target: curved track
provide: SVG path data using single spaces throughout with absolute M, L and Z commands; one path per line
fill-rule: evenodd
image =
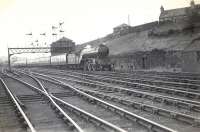
M 24 108 L 20 102 L 19 101 L 16 95 L 14 95 L 4 82 L 2 78 L 6 78 L 5 77 L 1 75 L 0 82 L 0 131 L 5 132 L 3 131 L 16 132 L 23 132 L 27 131 L 36 132 L 35 129 L 30 121 L 26 115 L 25 116 Z
M 7 78 L 4 78 L 5 83 L 12 93 L 16 93 L 17 98 L 18 96 L 18 101 L 23 106 L 25 110 L 25 114 L 29 119 L 32 124 L 33 124 L 35 131 L 46 131 L 50 132 L 52 131 L 69 132 L 75 130 L 79 132 L 83 132 L 83 131 L 79 126 L 75 124 L 71 118 L 67 116 L 67 114 L 63 112 L 61 108 L 58 107 L 56 103 L 49 98 L 49 96 L 42 91 L 35 89 L 32 88 L 27 84 L 22 81 L 21 82 L 16 78 L 14 78 L 12 74 L 8 75 L 7 74 Z M 19 86 L 20 83 L 20 88 Z
M 118 121 L 117 126 L 123 127 L 123 128 L 125 127 L 127 131 L 131 131 L 131 130 L 130 126 L 126 128 L 126 127 L 122 125 L 127 125 L 130 123 L 131 124 L 137 122 L 136 124 L 139 125 L 141 125 L 146 128 L 147 132 L 150 128 L 151 129 L 154 131 L 175 131 L 173 130 L 168 128 L 153 121 L 146 119 L 143 117 L 133 113 L 121 108 L 116 106 L 111 103 L 105 102 L 102 100 L 100 100 L 97 98 L 87 94 L 75 88 L 74 87 L 59 81 L 60 80 L 54 79 L 56 78 L 51 78 L 51 83 L 53 83 L 69 89 L 71 90 L 79 96 L 79 98 L 81 98 L 85 99 L 85 100 L 93 103 L 94 102 L 97 104 L 99 109 L 96 109 L 91 106 L 89 106 L 94 109 L 92 110 L 91 110 L 87 108 L 89 108 L 89 107 L 85 107 L 85 105 L 83 105 L 78 106 L 84 108 L 82 109 L 88 109 L 87 112 L 88 111 L 90 110 L 90 112 L 96 110 L 94 111 L 100 110 L 101 106 L 104 109 L 108 110 L 115 115 L 115 114 L 119 115 L 118 114 L 122 116 L 122 114 L 125 121 L 125 119 L 130 122 L 128 123 L 128 122 L 124 124 L 124 123 L 120 125 Z M 82 101 L 76 97 L 73 99 L 72 100 L 68 97 L 69 99 L 66 99 L 66 101 L 68 100 L 72 103 L 75 103 L 74 105 L 76 105 L 76 103 L 74 102 L 82 102 L 81 104 L 86 104 Z M 120 119 L 119 117 L 118 119 L 116 115 L 116 121 Z M 49 88 L 48 86 L 48 91 L 52 91 Z M 141 126 L 137 128 L 140 129 L 142 128 Z M 55 87 L 53 91 L 55 94 Z M 46 76 L 48 79 L 50 78 Z M 77 101 L 76 101 L 77 99 L 79 100 Z M 115 122 L 112 123 L 115 124 Z M 136 130 L 137 127 L 135 127 Z M 106 115 L 101 115 L 104 116 Z M 53 80 L 55 81 L 52 81 Z M 144 130 L 145 132 L 145 129 Z
M 58 104 L 59 109 L 52 106 L 53 109 L 55 109 L 55 111 L 59 111 L 60 108 L 64 113 L 65 113 L 69 114 L 77 125 L 81 127 L 79 128 L 83 128 L 84 129 L 80 132 L 84 131 L 91 132 L 95 131 L 100 132 L 108 132 L 112 131 L 121 132 L 125 132 L 127 131 L 123 129 L 118 127 L 111 123 L 105 120 L 103 120 L 92 114 L 87 112 L 86 111 L 75 106 L 65 101 L 65 98 L 75 97 L 71 91 L 71 95 L 67 95 L 62 93 L 61 94 L 58 93 L 57 95 L 56 93 L 52 94 L 48 94 L 48 92 L 44 87 L 42 83 L 36 79 L 32 77 L 33 80 L 31 82 L 31 78 L 23 77 L 24 76 L 19 77 L 22 79 L 18 79 L 12 76 L 9 77 L 17 81 L 22 84 L 27 86 L 33 89 L 42 93 L 42 94 L 46 94 L 47 97 L 53 99 L 49 101 L 53 101 L 57 104 Z M 39 85 L 40 87 L 40 89 L 39 89 L 34 86 L 35 85 Z M 58 113 L 62 118 L 64 116 L 60 114 L 62 113 Z M 35 84 L 34 85 L 29 84 L 31 83 Z M 91 108 L 95 108 L 96 107 L 94 106 Z M 60 94 L 61 95 L 62 98 L 60 98 Z M 60 131 L 60 128 L 57 129 Z M 59 96 L 59 98 L 57 97 L 55 96 Z M 96 108 L 98 111 L 99 109 Z M 36 83 L 34 81 L 35 79 Z M 119 119 L 121 119 L 120 116 Z M 80 101 L 81 102 L 82 98 Z M 43 110 L 45 109 L 40 109 Z M 104 114 L 103 112 L 102 114 Z M 112 112 L 111 113 L 112 115 Z M 32 117 L 31 118 L 32 120 Z
M 130 106 L 133 107 L 138 110 L 139 109 L 141 115 L 145 115 L 145 113 L 143 112 L 152 113 L 155 115 L 159 115 L 163 121 L 162 123 L 172 128 L 176 128 L 175 124 L 178 124 L 179 127 L 182 126 L 182 129 L 179 129 L 179 131 L 199 131 L 199 130 L 198 126 L 194 127 L 190 127 L 190 125 L 198 125 L 199 123 L 199 105 L 197 101 L 193 100 L 191 100 L 191 98 L 186 99 L 169 97 L 169 98 L 165 97 L 164 101 L 160 101 L 158 100 L 162 98 L 162 94 L 160 97 L 154 94 L 150 94 L 146 92 L 134 91 L 132 91 L 133 93 L 135 92 L 136 97 L 130 96 L 129 98 L 128 94 L 133 95 L 134 94 L 130 94 L 131 90 L 125 89 L 118 87 L 103 85 L 105 83 L 96 82 L 92 79 L 87 78 L 87 79 L 83 78 L 83 76 L 78 77 L 73 75 L 66 74 L 59 72 L 52 71 L 54 70 L 45 73 L 52 76 L 67 83 L 69 83 L 80 90 L 81 90 L 96 97 L 100 98 L 110 103 L 128 110 L 131 110 Z M 156 120 L 157 116 L 152 116 L 154 117 L 150 120 Z M 153 97 L 151 101 L 146 100 L 150 97 Z M 44 81 L 45 81 L 45 79 L 40 76 L 39 78 Z M 51 79 L 47 81 L 51 81 L 55 83 L 55 80 Z M 151 118 L 147 113 L 147 117 Z M 175 118 L 175 122 L 173 123 L 172 119 L 174 120 Z M 186 122 L 187 125 L 186 125 L 182 122 Z M 180 104 L 179 106 L 178 107 L 175 105 Z M 147 95 L 143 96 L 140 96 L 145 94 Z M 163 104 L 167 104 L 165 105 L 163 107 Z M 145 99 L 145 96 L 148 97 Z M 136 95 L 139 94 L 138 96 Z M 186 111 L 184 110 L 187 109 Z

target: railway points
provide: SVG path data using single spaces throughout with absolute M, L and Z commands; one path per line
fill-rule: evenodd
M 160 88 L 157 90 L 144 89 L 137 87 L 136 88 L 131 85 L 126 85 L 132 83 L 130 80 L 132 75 L 125 75 L 117 73 L 105 72 L 100 73 L 96 72 L 67 71 L 54 69 L 32 68 L 28 70 L 18 68 L 20 69 L 15 69 L 11 72 L 4 72 L 4 81 L 17 97 L 18 102 L 22 107 L 35 109 L 33 108 L 37 106 L 43 109 L 49 109 L 45 111 L 60 111 L 53 106 L 52 108 L 52 101 L 67 115 L 84 131 L 90 131 L 95 130 L 100 132 L 113 130 L 113 126 L 118 131 L 147 131 L 151 129 L 154 131 L 170 131 L 185 132 L 189 131 L 198 132 L 200 128 L 200 104 L 197 98 L 190 97 L 175 93 L 173 94 L 168 91 L 176 91 L 184 93 L 188 92 L 198 96 L 198 91 L 194 92 L 188 90 L 195 90 L 187 87 L 179 88 L 158 86 L 149 84 L 144 84 L 140 82 L 142 86 L 151 85 L 150 87 Z M 65 125 L 58 125 L 57 129 L 61 127 L 66 128 L 62 131 L 73 131 L 69 124 L 70 123 L 65 124 L 64 120 L 60 114 L 54 112 L 56 116 L 58 114 L 60 118 L 56 118 Z M 44 129 L 48 129 L 48 123 L 41 128 L 35 126 L 40 125 L 34 120 L 34 116 L 29 116 L 31 115 L 26 113 L 33 123 L 36 130 Z M 163 89 L 167 91 L 164 92 L 160 91 Z M 45 104 L 48 106 L 43 106 Z
M 100 93 L 103 89 L 103 91 L 107 91 L 106 89 L 100 88 L 104 86 L 96 86 L 94 91 L 94 89 L 95 83 L 91 84 L 90 83 L 92 82 L 86 82 L 86 80 L 84 80 L 83 82 L 82 80 L 82 85 L 78 86 L 81 87 L 85 82 L 85 87 L 89 87 L 89 86 L 94 88 L 89 90 L 90 89 L 83 89 L 82 87 L 82 90 L 95 96 L 112 102 L 112 100 L 117 100 L 116 102 L 120 104 L 118 99 L 121 97 L 119 96 L 123 97 L 122 94 L 117 95 L 116 91 L 111 91 L 113 90 L 104 93 L 104 92 Z M 50 71 L 49 73 L 49 75 L 46 70 L 46 74 L 50 77 L 50 75 L 56 77 L 61 80 L 69 83 L 70 81 L 69 77 L 65 81 L 65 76 L 58 72 L 57 71 L 57 76 L 55 76 L 55 71 Z M 186 117 L 190 115 L 194 117 L 198 117 L 197 111 L 196 115 L 197 114 L 196 116 L 194 111 L 194 113 L 192 112 L 193 110 L 191 109 L 187 109 L 190 111 L 186 111 L 188 112 L 182 110 L 178 107 L 179 108 L 175 109 L 180 112 L 181 111 L 183 116 L 185 113 Z M 170 118 L 174 118 L 174 114 L 177 119 L 178 120 L 182 122 L 186 122 L 190 123 L 193 121 L 189 120 L 187 122 L 187 118 L 185 121 L 184 116 L 180 117 L 181 113 L 178 117 L 176 113 L 167 114 L 167 115 L 171 115 Z M 73 81 L 78 84 L 75 84 L 72 85 L 74 86 L 81 83 L 81 79 L 79 77 L 79 81 L 75 80 L 78 78 L 74 79 L 73 80 L 71 76 L 71 85 Z M 150 113 L 155 110 L 157 111 L 157 109 L 156 108 L 149 110 L 147 106 L 145 109 L 145 104 L 144 106 L 142 106 L 144 109 L 144 111 L 149 111 Z M 193 120 L 194 122 L 191 124 L 198 124 L 198 120 L 199 120 L 198 118 Z M 167 104 L 165 108 L 174 110 L 169 104 L 169 107 L 168 108 Z M 125 104 L 131 103 L 131 101 L 125 100 L 124 99 Z M 37 77 L 44 81 L 43 82 L 44 84 L 45 80 L 43 77 L 43 80 L 41 75 L 40 77 Z M 49 81 L 53 83 L 55 80 L 51 78 Z M 124 98 L 128 99 L 128 97 L 124 96 Z M 198 127 L 193 128 L 196 129 L 197 129 L 198 132 Z M 30 73 L 33 75 L 34 75 L 34 72 Z M 50 73 L 54 73 L 54 75 L 51 75 Z M 97 88 L 101 90 L 98 92 Z M 132 100 L 135 99 L 137 98 L 132 98 Z M 121 101 L 122 102 L 123 102 L 122 98 Z M 54 86 L 56 84 L 55 82 Z M 59 77 L 60 74 L 60 79 Z M 181 100 L 180 102 L 182 102 L 183 103 Z M 185 101 L 184 103 L 186 103 L 187 104 Z M 155 103 L 154 106 L 156 105 Z M 91 79 L 90 81 L 92 81 Z M 98 85 L 97 83 L 96 85 Z M 96 89 L 96 93 L 95 91 Z M 130 97 L 129 99 L 131 99 Z M 117 105 L 116 103 L 115 105 Z M 187 130 L 186 128 L 185 130 Z
M 103 1 L 99 3 L 88 1 L 90 0 L 81 1 L 81 6 L 77 6 L 69 1 L 62 0 L 58 2 L 55 0 L 45 2 L 29 0 L 33 2 L 23 2 L 23 4 L 19 4 L 15 2 L 6 3 L 5 12 L 1 17 L 9 22 L 5 21 L 0 21 L 1 25 L 5 25 L 0 32 L 2 36 L 2 43 L 0 59 L 0 132 L 200 132 L 200 17 L 200 2 L 193 0 L 181 3 L 173 2 L 165 8 L 162 1 L 156 3 L 147 1 L 140 2 L 119 0 L 111 2 Z M 138 14 L 153 14 L 153 10 L 158 14 L 160 9 L 159 19 L 150 22 L 144 21 L 147 16 L 141 17 L 134 15 L 141 25 L 131 25 L 130 20 L 130 12 L 139 12 L 142 10 L 137 10 L 136 6 L 147 9 Z M 112 28 L 112 32 L 102 36 L 98 30 L 107 31 L 105 23 L 109 25 L 120 24 Z M 123 15 L 125 9 L 129 9 L 128 21 L 120 20 L 122 17 L 115 15 Z M 17 23 L 4 14 L 15 14 L 15 18 L 20 18 Z M 99 10 L 103 6 L 107 6 L 101 12 L 101 20 L 95 19 L 91 20 L 91 18 L 99 18 Z M 81 9 L 83 14 L 77 16 L 73 11 Z M 47 17 L 39 17 L 44 10 Z M 76 16 L 77 20 L 75 23 L 70 16 Z M 63 20 L 56 23 L 56 19 L 60 19 L 61 15 Z M 113 8 L 115 4 L 120 5 L 119 8 Z M 175 5 L 179 5 L 179 8 L 172 9 Z M 100 22 L 110 17 L 109 21 Z M 26 21 L 20 22 L 21 18 Z M 92 40 L 86 41 L 87 37 Z M 91 32 L 91 28 L 96 30 Z M 68 5 L 73 7 L 67 8 Z M 84 23 L 82 20 L 84 15 Z M 25 33 L 21 32 L 29 31 Z

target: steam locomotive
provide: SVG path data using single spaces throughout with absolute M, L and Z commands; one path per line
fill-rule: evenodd
M 95 48 L 89 46 L 89 45 L 87 46 L 81 51 L 80 56 L 80 62 L 79 62 L 82 67 L 83 65 L 83 70 L 93 71 L 100 70 L 111 70 L 111 65 L 109 64 L 110 62 L 108 55 L 109 55 L 109 48 L 106 46 L 102 44 L 97 47 L 93 47 Z
M 60 68 L 64 68 L 78 70 L 76 69 L 88 71 L 93 71 L 112 70 L 111 65 L 109 57 L 109 49 L 106 45 L 102 44 L 100 44 L 100 45 L 96 47 L 92 47 L 91 45 L 88 45 L 82 49 L 79 53 L 67 54 L 62 54 L 54 56 L 48 57 L 41 57 L 36 60 L 28 60 L 25 64 L 22 60 L 23 63 L 19 62 L 15 62 L 14 65 L 17 66 L 27 66 L 31 67 L 36 66 L 47 66 Z

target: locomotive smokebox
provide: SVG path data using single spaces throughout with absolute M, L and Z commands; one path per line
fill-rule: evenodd
M 98 50 L 98 57 L 101 58 L 107 57 L 109 54 L 109 49 L 106 45 L 100 44 Z

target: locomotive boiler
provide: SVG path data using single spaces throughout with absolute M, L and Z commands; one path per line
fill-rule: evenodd
M 80 56 L 80 65 L 82 65 L 84 70 L 92 71 L 101 70 L 110 70 L 111 66 L 110 65 L 109 56 L 108 58 L 109 53 L 109 49 L 106 45 L 102 44 L 101 44 L 97 47 L 93 47 L 89 45 L 88 45 L 81 51 Z

